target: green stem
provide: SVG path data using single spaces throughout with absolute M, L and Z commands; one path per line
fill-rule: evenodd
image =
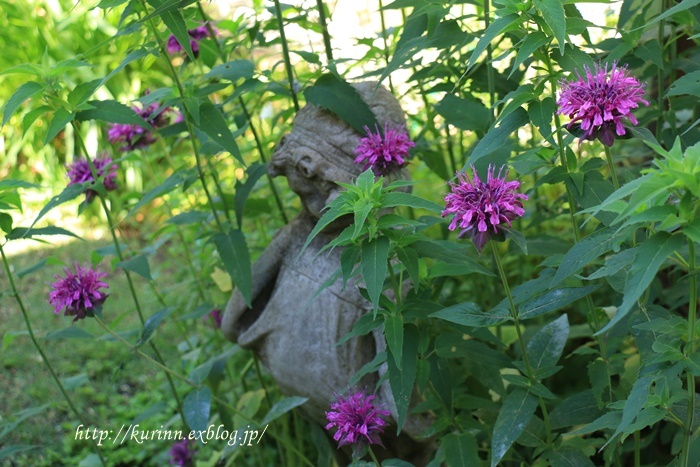
M 527 376 L 533 384 L 537 382 L 528 357 L 526 344 L 523 337 L 520 327 L 520 323 L 517 309 L 515 305 L 505 272 L 500 259 L 500 255 L 494 241 L 490 241 L 493 254 L 502 284 L 509 302 L 511 316 L 514 322 L 515 327 L 519 343 L 520 344 L 524 363 L 526 368 Z M 538 397 L 546 432 L 547 444 L 551 446 L 553 441 L 548 412 L 544 400 L 540 397 Z
M 559 150 L 560 162 L 567 172 L 569 172 L 569 166 L 563 141 L 561 119 L 556 111 L 554 115 L 556 130 L 556 137 Z M 578 243 L 581 237 L 578 225 L 575 218 L 575 203 L 572 191 L 566 183 L 565 185 L 569 206 L 569 215 L 575 242 Z M 603 336 L 598 335 L 596 338 L 602 357 L 606 364 L 606 370 L 608 378 L 608 394 L 611 402 L 612 400 L 612 382 L 609 362 L 607 356 L 607 346 Z M 554 75 L 554 67 L 546 49 L 542 51 L 547 70 L 551 88 L 552 95 L 556 97 L 557 84 Z M 589 294 L 585 298 L 589 315 L 592 315 L 595 328 L 594 333 L 598 331 L 601 327 L 593 302 Z
M 192 147 L 195 158 L 199 178 L 220 232 L 224 232 L 223 226 L 213 202 L 213 199 L 207 186 L 200 154 L 196 143 L 196 139 L 189 116 L 185 114 L 184 119 L 192 143 Z M 171 62 L 164 43 L 152 18 L 149 18 L 148 23 L 161 51 L 162 56 L 164 57 L 171 75 L 178 89 L 181 100 L 185 95 L 184 89 L 178 75 Z M 140 0 L 144 13 L 148 14 L 148 9 L 145 0 Z M 186 110 L 188 110 L 184 100 L 182 102 Z
M 604 145 L 604 149 L 609 169 L 613 182 L 616 191 L 620 188 L 619 182 L 613 162 L 611 153 L 610 148 L 606 145 Z
M 383 51 L 387 67 L 390 63 L 389 46 L 388 48 L 387 33 L 386 35 L 387 30 L 385 21 L 383 1 L 382 0 L 378 0 L 382 32 L 383 47 Z M 394 88 L 392 80 L 390 73 L 388 77 L 389 81 L 389 86 L 392 94 L 395 94 Z M 405 17 L 404 19 L 404 25 L 405 23 Z
M 638 430 L 634 432 L 634 467 L 640 467 L 641 463 L 640 440 L 640 433 Z
M 495 122 L 496 114 L 496 109 L 494 108 L 495 102 L 495 85 L 494 72 L 492 64 L 492 46 L 490 42 L 487 46 L 487 59 L 485 64 L 487 67 L 487 74 L 488 88 L 490 100 L 490 111 L 491 123 Z M 485 31 L 490 26 L 490 0 L 484 0 L 483 8 L 484 12 Z
M 122 263 L 125 259 L 119 242 L 116 233 L 115 223 L 113 223 L 110 211 L 105 199 L 101 194 L 97 194 L 105 215 L 118 258 Z M 98 174 L 93 162 L 89 155 L 80 131 L 77 125 L 73 122 L 74 133 L 82 151 L 87 161 L 94 181 L 98 179 Z M 136 309 L 141 324 L 144 325 L 145 320 L 130 272 L 123 268 Z M 185 427 L 189 427 L 184 417 L 184 413 L 182 409 L 182 402 L 178 394 L 173 381 L 167 372 L 165 375 L 168 381 L 171 391 L 179 409 L 181 419 Z M 165 361 L 153 342 L 148 342 L 151 348 L 158 359 L 162 363 Z
M 267 164 L 267 159 L 260 139 L 244 100 L 242 96 L 238 96 L 238 101 L 249 125 L 250 129 L 252 133 L 262 162 Z M 268 181 L 282 219 L 285 224 L 288 224 L 288 219 L 284 210 L 279 193 L 272 177 L 266 173 Z M 212 37 L 214 33 L 210 25 L 210 20 L 204 11 L 200 2 L 197 2 L 200 15 L 207 26 Z M 215 41 L 216 46 L 222 62 L 226 62 L 226 57 L 219 41 Z M 327 26 L 326 28 L 326 35 L 327 33 Z
M 368 446 L 368 449 L 370 456 L 377 467 L 381 466 L 381 464 L 378 460 L 376 456 L 371 447 L 372 446 Z
M 659 114 L 657 119 L 655 135 L 657 141 L 661 141 L 662 125 L 663 120 L 662 116 L 664 112 L 663 97 L 663 85 L 664 77 L 663 68 L 658 68 L 657 79 L 657 102 Z M 663 19 L 659 21 L 658 28 L 658 42 L 662 50 L 664 50 L 664 38 L 665 20 Z M 666 6 L 666 0 L 661 0 L 661 9 L 664 10 Z
M 286 71 L 289 83 L 290 91 L 294 105 L 295 111 L 299 112 L 299 105 L 295 89 L 294 88 L 294 77 L 286 37 L 284 30 L 283 19 L 279 0 L 274 0 L 275 9 L 280 35 L 285 66 Z
M 319 23 L 321 27 L 327 61 L 329 68 L 331 68 L 330 64 L 333 59 L 332 50 L 331 40 L 329 35 L 323 0 L 317 0 L 317 7 L 319 14 Z
M 83 426 L 88 426 L 81 413 L 77 409 L 68 395 L 64 387 L 53 368 L 36 338 L 31 325 L 28 314 L 15 283 L 11 269 L 2 245 L 0 242 L 0 251 L 4 268 L 8 278 L 13 295 L 21 311 L 32 343 L 39 353 L 45 365 L 48 369 L 53 379 L 70 408 L 73 413 Z M 94 450 L 100 458 L 102 465 L 107 466 L 106 461 L 94 438 L 90 438 Z
M 390 259 L 388 259 L 387 262 L 390 277 L 391 277 L 392 286 L 394 293 L 397 306 L 401 306 L 402 297 L 401 284 L 397 283 L 394 270 Z
M 696 342 L 695 331 L 697 316 L 697 303 L 698 299 L 696 266 L 695 253 L 695 246 L 693 241 L 689 239 L 688 243 L 689 255 L 688 263 L 689 267 L 688 271 L 690 284 L 689 291 L 688 324 L 688 339 L 686 356 L 690 357 L 695 353 L 696 347 Z M 691 371 L 686 370 L 688 397 L 688 414 L 684 429 L 683 445 L 682 449 L 681 464 L 684 467 L 689 465 L 690 440 L 692 435 L 692 430 L 694 423 L 695 401 L 695 378 Z

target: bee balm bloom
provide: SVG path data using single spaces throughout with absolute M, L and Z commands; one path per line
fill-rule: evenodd
M 386 124 L 384 130 L 384 137 L 380 132 L 379 128 L 375 125 L 376 132 L 372 132 L 366 125 L 364 128 L 367 136 L 361 138 L 358 146 L 355 151 L 356 156 L 355 163 L 364 163 L 363 171 L 371 166 L 376 175 L 386 175 L 391 172 L 398 170 L 405 165 L 405 160 L 408 156 L 408 150 L 415 146 L 404 129 Z
M 583 132 L 582 139 L 591 141 L 597 139 L 607 146 L 612 146 L 616 135 L 623 136 L 626 132 L 622 120 L 626 118 L 635 126 L 638 122 L 630 110 L 637 108 L 641 102 L 648 106 L 648 102 L 643 99 L 644 87 L 636 78 L 628 75 L 626 67 L 619 67 L 614 63 L 609 74 L 607 65 L 602 69 L 600 65 L 596 65 L 593 72 L 585 66 L 585 79 L 578 74 L 578 81 L 564 81 L 560 82 L 561 94 L 557 103 L 559 107 L 558 113 L 567 115 L 572 119 L 568 126 L 569 127 L 580 121 L 580 127 Z
M 64 270 L 66 277 L 55 276 L 56 280 L 51 286 L 49 297 L 49 302 L 54 308 L 56 314 L 60 314 L 61 310 L 65 310 L 64 316 L 75 316 L 73 322 L 92 314 L 95 308 L 102 305 L 108 296 L 99 289 L 110 287 L 100 280 L 108 274 L 94 270 L 88 266 L 82 267 L 75 263 L 75 275 L 68 267 Z
M 196 28 L 188 30 L 188 34 L 190 38 L 190 44 L 194 56 L 197 57 L 199 53 L 199 42 L 210 34 L 207 27 L 205 24 Z M 168 40 L 166 48 L 169 54 L 173 55 L 184 50 L 182 46 L 174 35 L 171 35 Z M 212 30 L 216 35 L 216 30 L 212 29 Z
M 504 167 L 500 169 L 498 175 L 494 175 L 494 167 L 489 165 L 487 178 L 485 182 L 480 179 L 475 168 L 472 165 L 473 179 L 463 172 L 457 173 L 458 183 L 451 183 L 451 192 L 445 196 L 446 206 L 442 213 L 442 217 L 453 215 L 449 230 L 462 229 L 459 237 L 469 234 L 480 253 L 488 239 L 501 233 L 504 223 L 510 228 L 512 220 L 522 216 L 524 212 L 521 200 L 526 200 L 527 196 L 516 191 L 520 186 L 520 182 L 516 181 L 506 182 L 507 172 L 501 177 Z
M 339 447 L 346 445 L 354 446 L 356 454 L 364 445 L 382 444 L 379 436 L 387 425 L 384 418 L 390 415 L 389 411 L 374 403 L 375 395 L 369 395 L 359 390 L 352 390 L 344 395 L 337 395 L 335 401 L 331 405 L 331 411 L 326 412 L 326 417 L 329 422 L 325 428 L 329 430 L 334 427 L 337 429 L 333 439 L 339 442 Z
M 106 173 L 104 180 L 104 185 L 106 190 L 110 191 L 117 188 L 116 178 L 117 165 L 113 163 L 112 159 L 106 155 L 92 161 L 98 177 L 102 176 Z M 82 159 L 74 161 L 71 165 L 67 167 L 68 171 L 67 175 L 70 180 L 69 185 L 77 184 L 87 182 L 96 183 L 88 161 Z M 96 190 L 88 189 L 85 192 L 87 201 L 90 202 L 96 194 Z

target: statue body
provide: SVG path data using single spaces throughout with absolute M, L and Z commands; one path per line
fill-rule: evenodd
M 338 182 L 351 183 L 361 174 L 361 167 L 353 162 L 360 135 L 336 116 L 308 103 L 295 117 L 291 132 L 280 141 L 268 166 L 270 176 L 286 175 L 290 187 L 301 199 L 302 209 L 297 217 L 279 230 L 252 268 L 252 307 L 248 307 L 238 290 L 234 291 L 227 305 L 221 328 L 229 339 L 256 353 L 284 393 L 309 398 L 302 408 L 318 423 L 326 424 L 325 414 L 336 394 L 345 392 L 354 374 L 387 347 L 383 335 L 377 331 L 350 339 L 340 345 L 336 344 L 372 306 L 358 292 L 357 282 L 351 280 L 345 285 L 340 277 L 331 285 L 324 284 L 339 269 L 342 248 L 320 251 L 352 222 L 352 217 L 342 218 L 328 226 L 302 251 L 303 245 L 322 214 L 324 206 L 339 194 Z M 417 443 L 404 433 L 416 436 L 427 427 L 427 420 L 409 417 L 400 436 L 396 438 L 395 427 L 389 426 L 383 438 L 389 450 L 388 456 L 412 458 L 418 464 L 424 463 L 432 450 L 424 443 Z M 403 111 L 395 98 L 384 88 L 371 83 L 353 85 L 380 123 L 404 126 Z M 385 380 L 376 394 L 396 418 L 396 407 L 389 385 Z M 357 385 L 373 393 L 380 376 L 376 371 L 364 376 Z M 387 371 L 384 363 L 381 373 Z

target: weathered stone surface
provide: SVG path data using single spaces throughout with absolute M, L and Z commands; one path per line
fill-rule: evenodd
M 351 339 L 339 347 L 336 343 L 371 306 L 358 292 L 357 284 L 351 282 L 343 289 L 342 278 L 320 292 L 321 285 L 339 269 L 342 248 L 320 253 L 321 249 L 334 238 L 350 223 L 352 219 L 341 219 L 320 233 L 302 253 L 302 246 L 321 215 L 323 207 L 339 194 L 337 182 L 351 183 L 361 172 L 361 167 L 353 162 L 360 135 L 335 115 L 309 104 L 300 110 L 294 120 L 292 131 L 279 142 L 268 168 L 270 176 L 286 175 L 291 189 L 300 196 L 303 208 L 297 217 L 279 231 L 253 266 L 253 307 L 249 308 L 238 291 L 234 291 L 227 306 L 221 329 L 229 339 L 256 352 L 284 393 L 310 398 L 303 407 L 313 419 L 325 425 L 325 413 L 336 392 L 344 392 L 352 376 L 385 347 L 383 334 L 375 333 Z M 383 87 L 376 88 L 376 83 L 361 83 L 354 86 L 381 124 L 404 125 L 403 111 L 394 97 Z M 403 438 L 386 441 L 394 456 L 407 455 L 420 463 L 430 451 L 425 446 Z M 396 417 L 396 410 L 389 386 L 386 382 L 380 389 L 378 397 Z M 407 421 L 404 430 L 415 436 L 427 427 L 426 420 L 413 417 Z M 375 373 L 365 376 L 358 386 L 373 390 L 380 376 Z M 395 429 L 386 432 L 388 438 L 394 437 Z

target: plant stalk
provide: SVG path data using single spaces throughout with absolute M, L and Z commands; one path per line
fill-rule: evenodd
M 289 83 L 290 91 L 294 105 L 295 111 L 299 112 L 299 105 L 295 89 L 293 70 L 291 63 L 286 36 L 284 30 L 283 20 L 281 8 L 279 0 L 274 0 L 275 9 L 280 35 L 285 66 L 286 71 Z
M 688 258 L 689 270 L 688 268 L 689 282 L 688 331 L 687 356 L 694 354 L 696 350 L 696 342 L 695 330 L 697 318 L 697 309 L 698 295 L 695 250 L 695 246 L 693 241 L 688 239 L 689 259 Z M 686 370 L 688 397 L 688 414 L 684 429 L 683 444 L 681 453 L 681 467 L 689 466 L 690 439 L 691 439 L 694 422 L 695 402 L 696 397 L 695 390 L 695 377 L 690 371 Z

